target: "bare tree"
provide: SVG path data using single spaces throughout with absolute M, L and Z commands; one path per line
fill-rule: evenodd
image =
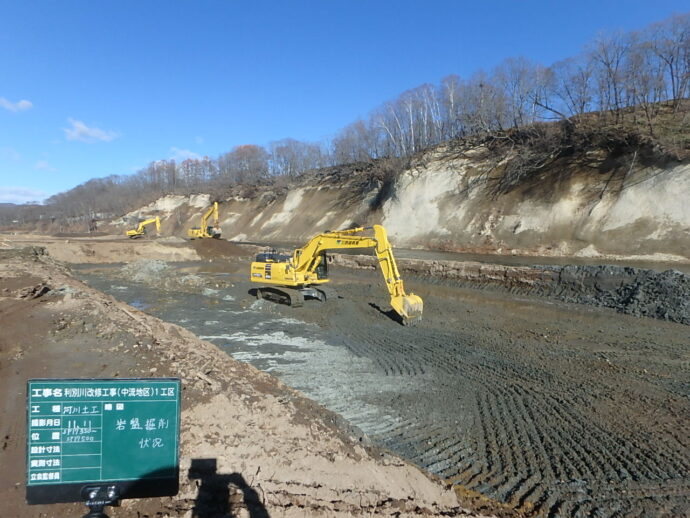
M 461 103 L 460 96 L 460 89 L 461 79 L 456 75 L 449 75 L 442 79 L 438 92 L 439 101 L 443 111 L 442 119 L 443 121 L 443 128 L 440 136 L 444 140 L 465 135 L 465 130 L 461 122 L 462 118 L 460 112 Z
M 514 128 L 535 122 L 537 109 L 535 100 L 538 96 L 539 81 L 541 73 L 538 66 L 524 58 L 519 58 L 510 58 L 503 61 L 494 72 L 494 76 L 497 88 L 501 89 L 504 93 L 506 117 Z
M 295 176 L 309 170 L 325 166 L 328 160 L 324 151 L 320 145 L 311 143 L 303 142 L 288 138 L 276 142 L 272 142 L 269 146 L 269 153 L 270 171 L 272 175 L 280 175 Z
M 611 36 L 601 36 L 593 44 L 590 51 L 590 56 L 594 63 L 599 93 L 598 92 L 599 109 L 603 112 L 611 112 L 618 121 L 619 111 L 622 107 L 622 71 L 625 57 L 629 50 L 629 43 L 623 34 L 619 33 Z
M 232 183 L 241 183 L 252 184 L 268 176 L 268 154 L 263 147 L 255 145 L 244 145 L 237 146 L 230 152 L 220 157 L 219 162 L 219 168 L 222 174 Z
M 690 94 L 689 88 L 690 82 L 690 14 L 673 15 L 669 20 L 653 25 L 650 29 L 648 46 L 652 51 L 663 63 L 666 67 L 670 90 L 667 94 L 676 107 L 680 99 Z
M 549 85 L 549 93 L 547 97 L 557 109 L 572 116 L 582 114 L 590 110 L 594 100 L 593 71 L 592 60 L 582 56 L 575 58 L 570 58 L 556 63 L 549 68 L 547 84 Z

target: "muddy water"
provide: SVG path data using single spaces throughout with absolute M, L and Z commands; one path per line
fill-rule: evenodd
M 424 379 L 415 379 L 413 383 L 401 378 L 381 378 L 379 370 L 373 360 L 355 354 L 316 324 L 284 316 L 284 309 L 271 302 L 251 298 L 248 294 L 248 287 L 240 276 L 204 271 L 204 266 L 179 265 L 176 273 L 193 274 L 201 277 L 209 287 L 202 288 L 199 293 L 154 290 L 149 284 L 128 281 L 117 275 L 120 268 L 84 266 L 75 268 L 80 278 L 92 286 L 163 320 L 183 326 L 203 339 L 215 344 L 239 361 L 243 361 L 272 374 L 326 407 L 340 414 L 353 425 L 368 434 L 383 423 L 396 424 L 398 412 L 371 401 L 384 392 L 398 394 L 415 393 L 423 389 Z
M 118 275 L 118 269 L 80 270 L 80 275 L 94 286 L 161 318 L 176 323 L 213 342 L 239 360 L 246 361 L 277 376 L 359 427 L 377 444 L 385 446 L 438 475 L 527 511 L 552 516 L 690 516 L 690 361 L 690 339 L 687 326 L 618 314 L 610 310 L 413 281 L 407 287 L 425 300 L 424 322 L 416 328 L 402 328 L 389 317 L 385 293 L 377 272 L 333 270 L 333 279 L 342 298 L 329 305 L 309 300 L 303 308 L 289 308 L 253 299 L 242 265 L 201 265 L 179 265 L 165 275 L 170 278 L 194 274 L 204 282 L 192 291 L 161 290 L 156 283 L 137 283 Z

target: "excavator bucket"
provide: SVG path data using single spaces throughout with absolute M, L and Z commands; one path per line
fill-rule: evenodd
M 412 294 L 407 295 L 391 296 L 391 305 L 393 308 L 402 318 L 403 325 L 413 325 L 421 321 L 423 310 L 423 301 L 419 296 Z

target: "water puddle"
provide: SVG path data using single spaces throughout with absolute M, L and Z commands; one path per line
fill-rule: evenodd
M 316 325 L 281 315 L 274 302 L 250 299 L 247 292 L 247 283 L 237 275 L 205 272 L 198 267 L 169 264 L 174 269 L 166 276 L 179 275 L 181 279 L 198 278 L 201 286 L 197 291 L 158 290 L 149 283 L 136 282 L 120 275 L 118 268 L 80 266 L 75 268 L 76 275 L 94 287 L 165 321 L 181 325 L 203 339 L 212 342 L 236 359 L 250 364 L 279 378 L 287 384 L 345 418 L 368 434 L 375 434 L 384 423 L 395 424 L 401 419 L 395 411 L 372 402 L 383 392 L 405 393 L 419 389 L 407 381 L 394 377 L 382 379 L 380 370 L 371 359 L 356 355 L 344 345 L 331 343 L 327 334 Z

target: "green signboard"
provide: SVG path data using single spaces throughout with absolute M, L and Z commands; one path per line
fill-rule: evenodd
M 139 379 L 43 379 L 29 380 L 27 390 L 27 502 L 32 503 L 48 503 L 86 500 L 85 490 L 106 486 L 120 498 L 128 498 L 177 494 L 179 459 L 180 379 L 165 378 Z

